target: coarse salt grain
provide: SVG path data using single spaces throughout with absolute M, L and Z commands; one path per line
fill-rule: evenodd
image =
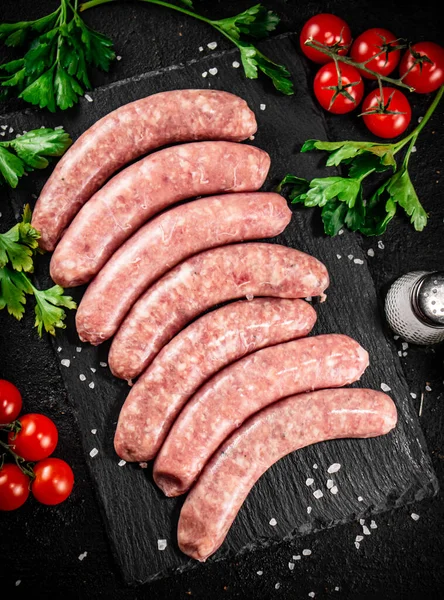
M 86 380 L 86 376 L 84 374 L 80 374 L 79 377 L 79 378 L 81 381 L 85 381 Z
M 294 562 L 290 562 L 288 563 L 288 567 L 290 570 L 294 570 L 295 564 Z
M 414 145 L 411 149 L 412 154 L 413 153 L 417 151 L 416 145 L 415 147 Z
M 425 388 L 425 390 L 430 392 L 431 391 L 432 391 L 431 387 L 428 385 L 426 385 Z
M 423 116 L 419 116 L 417 122 L 420 123 L 421 123 L 422 119 L 423 121 Z
M 351 254 L 350 254 L 346 257 L 350 260 L 354 259 L 353 258 L 353 255 Z
M 107 367 L 107 363 L 105 362 L 101 362 L 99 363 L 101 367 Z
M 412 393 L 411 391 L 410 396 L 414 399 L 418 398 L 417 397 L 416 393 Z
M 279 589 L 280 588 L 280 584 L 278 581 L 275 585 L 275 589 Z
M 307 556 L 311 555 L 312 553 L 313 552 L 309 549 L 305 549 L 302 551 L 302 555 Z
M 84 552 L 78 556 L 78 560 L 83 561 L 85 557 L 86 559 L 87 553 L 86 551 Z
M 378 243 L 378 248 L 380 249 L 384 249 L 385 247 L 384 242 L 383 244 L 382 240 L 379 240 Z
M 402 355 L 404 357 L 408 356 L 407 355 L 407 352 L 403 352 Z
M 333 463 L 327 470 L 328 473 L 331 474 L 338 472 L 341 468 L 341 464 L 337 463 Z
M 367 251 L 368 256 L 373 257 L 375 256 L 375 252 L 374 249 L 370 248 Z
M 293 560 L 297 560 L 295 561 L 301 560 L 301 555 L 293 555 Z
M 306 483 L 307 486 L 309 486 L 313 484 L 314 483 L 314 479 L 312 478 L 307 478 L 305 483 Z
M 91 432 L 94 436 L 97 432 L 97 429 L 92 429 Z
M 357 500 L 360 502 L 364 501 L 363 500 L 363 497 L 362 496 L 358 496 Z
M 61 365 L 66 366 L 64 367 L 69 367 L 70 365 L 70 360 L 68 359 L 62 359 L 61 361 Z
M 85 94 L 84 97 L 88 102 L 93 102 L 93 99 L 89 94 Z
M 167 545 L 167 540 L 163 539 L 159 539 L 157 542 L 159 552 L 160 551 L 162 551 L 166 549 Z
M 266 108 L 266 104 L 260 104 L 260 110 L 264 111 Z
M 240 63 L 237 61 L 233 61 L 232 65 L 234 69 L 235 67 L 236 69 L 240 67 Z
M 363 527 L 363 531 L 364 535 L 370 535 L 371 533 L 369 529 L 365 524 Z
M 327 489 L 331 489 L 334 485 L 334 484 L 333 480 L 329 479 L 328 479 L 326 484 L 327 488 Z
M 333 486 L 330 491 L 332 494 L 336 495 L 338 492 L 338 488 L 337 486 Z
M 215 75 L 218 73 L 218 70 L 215 66 L 214 68 L 210 68 L 209 71 L 210 75 L 214 76 Z
M 202 73 L 202 77 L 205 78 L 207 77 L 208 73 L 209 72 L 205 71 Z
M 122 459 L 118 462 L 118 466 L 120 467 L 123 467 L 126 463 L 126 461 Z
M 200 53 L 201 52 L 204 50 L 203 46 L 200 46 L 199 49 Z
M 365 538 L 361 535 L 357 535 L 355 539 L 356 542 L 359 542 L 363 540 Z
M 80 347 L 76 347 L 76 352 L 80 353 L 82 350 L 82 348 Z
M 93 448 L 90 452 L 91 453 L 89 453 L 92 458 L 93 458 L 98 454 L 98 450 L 97 448 Z
M 398 356 L 401 357 L 402 357 L 402 353 L 403 354 L 401 350 L 398 351 Z
M 4 131 L 0 133 L 1 136 L 5 136 L 5 132 Z
M 270 518 L 269 525 L 274 527 L 275 526 L 277 525 L 277 520 L 274 518 L 272 518 L 271 520 Z
M 336 255 L 338 259 L 341 259 L 343 257 L 339 254 Z
M 1 127 L 4 131 L 5 130 L 9 127 L 6 125 L 1 125 Z
M 90 367 L 91 372 L 94 373 L 96 372 L 96 368 L 92 367 Z
M 218 43 L 214 41 L 209 43 L 208 42 L 207 47 L 211 50 L 212 50 L 216 49 L 218 44 L 216 44 Z
M 262 570 L 258 570 L 260 571 L 257 571 L 257 575 L 262 576 L 263 575 L 263 571 Z
M 360 547 L 360 543 L 355 541 L 354 544 L 357 549 L 361 548 Z
M 312 512 L 312 508 L 313 507 L 309 506 L 307 508 L 307 514 L 310 514 Z
M 385 383 L 381 383 L 381 384 L 380 388 L 381 386 L 382 391 L 387 392 L 391 391 L 391 388 Z
M 319 489 L 318 489 L 313 492 L 313 496 L 317 499 L 319 499 L 323 497 L 323 492 Z
M 342 235 L 344 232 L 343 228 L 342 230 L 341 228 L 338 233 L 340 235 Z
M 314 598 L 315 596 L 315 592 L 310 592 L 308 595 L 309 597 Z
M 92 389 L 94 389 L 95 385 L 94 382 L 90 382 L 89 384 L 89 388 Z
M 353 262 L 356 264 L 362 265 L 363 263 L 364 265 L 364 261 L 361 259 L 355 258 Z
M 365 519 L 360 519 L 359 522 L 362 527 L 365 523 Z
M 250 293 L 248 294 L 246 294 L 246 298 L 249 302 L 250 301 L 254 299 L 254 295 Z
M 12 132 L 13 134 L 14 129 L 11 127 L 10 127 L 8 132 L 11 134 Z
M 340 588 L 337 586 L 333 589 L 336 591 L 339 591 Z
M 377 529 L 377 525 L 375 521 L 373 519 L 370 524 L 370 528 L 373 529 Z
M 20 585 L 21 584 L 21 580 L 17 580 L 15 583 L 15 585 L 16 587 Z
M 402 342 L 402 350 L 407 350 L 409 346 L 410 345 L 406 342 Z
M 413 514 L 412 512 L 411 517 L 414 521 L 418 521 L 420 517 L 419 516 L 418 514 L 414 513 Z
M 62 347 L 59 346 L 57 349 L 57 352 L 61 352 L 62 348 Z
M 313 469 L 318 469 L 318 466 L 316 462 L 314 465 L 313 463 Z
M 139 465 L 140 468 L 145 469 L 148 467 L 148 463 L 146 462 L 140 462 Z
M 118 55 L 116 57 L 117 62 L 118 60 L 119 62 L 122 58 L 122 56 Z

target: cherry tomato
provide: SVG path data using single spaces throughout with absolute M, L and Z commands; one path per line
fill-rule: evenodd
M 404 83 L 414 88 L 416 93 L 429 93 L 434 91 L 444 84 L 444 48 L 436 43 L 430 42 L 420 42 L 411 46 L 402 57 L 399 69 L 400 74 Z
M 71 493 L 74 483 L 74 477 L 73 472 L 69 465 L 63 460 L 56 458 L 47 458 L 35 464 L 34 469 L 35 478 L 32 484 L 31 489 L 34 496 L 40 503 L 47 505 L 56 505 L 66 500 Z
M 363 120 L 368 129 L 374 134 L 382 138 L 392 138 L 397 136 L 404 132 L 410 123 L 411 117 L 411 108 L 408 100 L 405 95 L 396 88 L 384 87 L 382 102 L 379 89 L 375 89 L 365 98 L 362 106 Z M 388 112 L 387 114 L 365 114 L 366 112 L 374 110 L 381 106 L 385 108 Z
M 352 66 L 345 64 L 338 65 L 340 73 L 341 85 L 341 89 L 339 89 L 338 76 L 337 67 L 333 61 L 320 68 L 314 79 L 314 92 L 317 99 L 320 104 L 324 109 L 336 114 L 343 114 L 351 111 L 355 109 L 361 101 L 364 93 L 364 85 L 361 77 L 357 69 Z
M 8 441 L 13 451 L 26 460 L 31 461 L 37 461 L 47 457 L 53 452 L 57 445 L 58 439 L 58 432 L 54 422 L 43 414 L 25 414 L 18 420 L 21 425 L 21 430 L 16 434 L 11 431 L 8 435 Z
M 397 39 L 394 34 L 387 30 L 382 28 L 373 28 L 364 32 L 357 37 L 353 43 L 350 51 L 350 55 L 353 60 L 357 62 L 366 62 L 366 67 L 382 75 L 387 76 L 395 69 L 399 62 L 401 53 L 399 49 L 390 51 L 390 47 L 395 45 Z M 360 70 L 362 76 L 369 79 L 376 79 L 376 76 Z M 370 60 L 373 57 L 377 57 Z
M 18 466 L 14 464 L 6 463 L 0 470 L 0 510 L 5 511 L 11 511 L 16 509 L 23 505 L 29 496 L 29 486 L 30 480 L 28 476 L 24 474 Z
M 320 64 L 328 63 L 331 59 L 329 56 L 309 46 L 305 46 L 305 41 L 311 38 L 327 46 L 336 46 L 341 47 L 337 54 L 346 55 L 351 41 L 351 32 L 349 27 L 344 20 L 332 14 L 325 13 L 321 13 L 310 18 L 303 27 L 300 36 L 300 46 L 304 54 L 311 60 Z
M 22 408 L 22 398 L 20 393 L 16 386 L 8 381 L 0 378 L 0 423 L 5 424 L 12 422 L 18 417 Z

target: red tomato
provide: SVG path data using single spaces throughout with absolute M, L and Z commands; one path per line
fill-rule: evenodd
M 56 505 L 66 500 L 71 493 L 74 483 L 74 477 L 71 467 L 64 461 L 57 458 L 47 458 L 35 464 L 34 469 L 35 478 L 32 484 L 31 489 L 34 496 L 40 503 L 47 505 Z
M 337 46 L 343 48 L 338 50 L 338 54 L 345 55 L 351 42 L 351 32 L 349 27 L 344 20 L 332 14 L 322 13 L 311 17 L 304 25 L 300 35 L 300 46 L 304 54 L 311 60 L 320 64 L 328 63 L 332 58 L 315 49 L 305 45 L 305 41 L 311 38 L 328 46 Z
M 4 379 L 0 379 L 0 424 L 6 424 L 12 422 L 18 417 L 22 408 L 22 398 L 20 393 L 16 386 Z
M 16 434 L 11 431 L 8 435 L 8 441 L 13 451 L 26 460 L 31 461 L 37 461 L 47 457 L 53 452 L 57 445 L 58 439 L 58 431 L 53 421 L 44 415 L 40 414 L 25 414 L 18 420 L 21 425 L 21 430 Z
M 444 48 L 436 43 L 430 42 L 420 42 L 413 45 L 406 52 L 402 58 L 399 69 L 400 74 L 404 83 L 414 88 L 416 93 L 429 93 L 434 91 L 444 84 Z
M 29 477 L 25 475 L 17 465 L 8 463 L 0 469 L 0 510 L 5 511 L 11 511 L 16 509 L 23 505 L 29 496 L 29 485 L 30 481 Z
M 360 63 L 365 62 L 367 68 L 385 76 L 389 75 L 398 65 L 400 58 L 400 50 L 389 51 L 391 46 L 396 46 L 396 44 L 391 44 L 397 40 L 394 34 L 387 30 L 382 28 L 373 28 L 364 32 L 355 39 L 350 50 L 350 55 L 353 60 Z M 376 76 L 369 74 L 362 70 L 360 70 L 361 75 L 369 79 L 376 79 Z
M 372 133 L 382 138 L 392 138 L 398 136 L 405 131 L 409 124 L 411 119 L 411 108 L 408 100 L 405 95 L 396 88 L 384 87 L 382 102 L 379 89 L 372 91 L 365 99 L 362 106 L 363 118 L 365 124 Z M 378 109 L 379 106 L 389 112 L 385 114 L 373 113 L 375 114 L 365 114 L 366 112 Z
M 338 72 L 335 62 L 330 62 L 319 69 L 314 80 L 314 92 L 317 99 L 320 104 L 324 109 L 336 114 L 343 114 L 351 111 L 355 109 L 361 101 L 364 93 L 364 85 L 361 77 L 357 69 L 352 66 L 345 64 L 338 64 L 340 75 L 340 85 L 338 81 Z

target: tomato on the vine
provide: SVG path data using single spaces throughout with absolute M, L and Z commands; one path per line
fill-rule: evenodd
M 29 488 L 30 480 L 28 476 L 24 474 L 18 466 L 14 464 L 6 463 L 0 470 L 0 510 L 5 511 L 11 511 L 16 509 L 23 505 L 29 496 Z
M 47 505 L 56 505 L 66 500 L 71 493 L 74 483 L 74 476 L 71 467 L 63 460 L 56 458 L 47 458 L 37 463 L 34 467 L 35 478 L 32 484 L 31 489 L 34 496 L 40 503 Z
M 393 138 L 403 133 L 409 125 L 411 118 L 411 109 L 409 101 L 403 93 L 396 88 L 386 87 L 382 87 L 383 96 L 382 100 L 379 88 L 374 90 L 364 99 L 362 106 L 362 114 L 364 122 L 368 129 L 375 135 L 382 138 Z M 384 109 L 384 113 L 376 112 L 381 109 Z
M 7 380 L 0 379 L 0 424 L 6 424 L 12 422 L 18 417 L 22 408 L 22 398 L 20 393 L 16 386 Z
M 383 28 L 373 28 L 365 31 L 356 38 L 351 46 L 350 55 L 353 60 L 360 63 L 366 62 L 365 66 L 369 69 L 381 75 L 387 76 L 395 69 L 399 62 L 401 53 L 399 49 L 395 49 L 397 40 L 394 34 Z M 369 79 L 376 79 L 376 76 L 359 69 L 362 76 Z
M 328 111 L 337 114 L 343 114 L 352 111 L 358 106 L 362 99 L 364 91 L 364 85 L 359 72 L 355 67 L 345 64 L 336 65 L 335 62 L 330 62 L 319 69 L 314 80 L 314 92 L 318 101 L 323 108 Z
M 444 48 L 433 42 L 420 42 L 413 45 L 406 51 L 401 60 L 399 71 L 403 82 L 414 89 L 418 93 L 429 93 L 435 91 L 444 84 Z
M 347 23 L 342 19 L 332 14 L 326 13 L 322 13 L 314 16 L 305 23 L 300 34 L 300 46 L 303 53 L 311 60 L 320 64 L 328 63 L 331 59 L 329 56 L 309 46 L 305 46 L 305 41 L 311 38 L 327 46 L 338 48 L 338 54 L 342 55 L 346 55 L 352 38 L 350 29 Z
M 14 452 L 23 458 L 28 461 L 37 461 L 47 457 L 53 452 L 57 445 L 58 439 L 58 431 L 53 421 L 44 415 L 31 413 L 22 416 L 18 421 L 21 425 L 21 429 L 17 434 L 11 430 L 8 435 L 8 442 Z

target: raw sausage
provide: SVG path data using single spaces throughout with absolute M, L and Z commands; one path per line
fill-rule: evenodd
M 176 417 L 190 396 L 212 375 L 228 364 L 258 349 L 307 335 L 311 330 L 316 320 L 316 312 L 310 304 L 302 300 L 259 298 L 249 301 L 233 302 L 201 317 L 181 332 L 163 348 L 148 369 L 141 376 L 131 390 L 121 410 L 114 439 L 114 444 L 117 454 L 127 461 L 147 461 L 154 458 Z
M 110 113 L 98 121 L 75 142 L 58 163 L 42 191 L 33 212 L 32 225 L 41 232 L 40 246 L 47 251 L 53 250 L 62 233 L 82 206 L 115 171 L 134 159 L 155 149 L 173 143 L 200 140 L 243 141 L 256 132 L 257 126 L 254 114 L 243 99 L 225 91 L 191 89 L 158 93 L 125 105 Z
M 82 333 L 82 338 L 94 343 L 108 339 L 114 334 L 128 311 L 139 297 L 155 280 L 186 258 L 206 249 L 244 240 L 275 236 L 284 230 L 290 221 L 292 214 L 285 199 L 276 193 L 238 193 L 200 199 L 167 211 L 141 228 L 114 254 L 86 290 L 78 309 L 76 319 L 78 331 Z
M 221 141 L 215 142 L 199 142 L 174 146 L 152 154 L 127 168 L 113 178 L 84 205 L 64 234 L 55 251 L 50 264 L 51 278 L 62 287 L 73 287 L 90 281 L 120 245 L 154 214 L 179 201 L 198 196 L 229 192 L 255 191 L 261 187 L 269 170 L 270 158 L 264 151 L 249 145 Z
M 324 265 L 313 257 L 297 250 L 276 244 L 254 242 L 221 247 L 203 252 L 183 262 L 165 275 L 142 295 L 124 320 L 112 342 L 109 355 L 109 365 L 114 375 L 129 380 L 144 370 L 163 346 L 189 322 L 207 309 L 225 301 L 242 297 L 265 296 L 288 298 L 299 298 L 322 295 L 329 282 L 328 274 Z M 85 333 L 82 329 L 78 334 L 85 339 Z
M 211 378 L 189 401 L 174 424 L 156 458 L 153 474 L 155 482 L 167 496 L 175 496 L 187 492 L 213 453 L 229 434 L 238 427 L 250 416 L 267 405 L 289 395 L 327 387 L 338 387 L 357 381 L 368 365 L 368 354 L 356 341 L 345 335 L 327 334 L 302 339 L 260 350 L 230 365 Z
M 186 499 L 181 511 L 178 527 L 178 544 L 183 553 L 200 561 L 204 561 L 218 549 L 223 542 L 233 521 L 252 487 L 265 471 L 285 455 L 308 445 L 337 438 L 368 438 L 386 434 L 396 426 L 397 414 L 395 405 L 389 396 L 381 392 L 365 389 L 324 389 L 287 398 L 260 411 L 231 436 L 214 455 Z

